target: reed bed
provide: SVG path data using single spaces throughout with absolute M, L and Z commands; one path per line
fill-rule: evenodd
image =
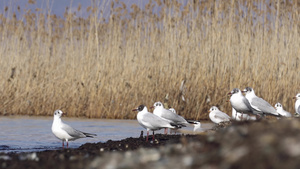
M 178 113 L 188 119 L 208 119 L 208 108 L 214 105 L 231 115 L 231 105 L 227 101 L 227 93 L 236 87 L 242 89 L 248 86 L 253 87 L 257 95 L 274 104 L 278 102 L 282 103 L 285 109 L 294 113 L 294 102 L 291 98 L 300 92 L 299 85 L 300 44 L 299 35 L 300 5 L 298 1 L 283 1 L 279 0 L 259 1 L 234 0 L 230 1 L 181 1 L 161 0 L 151 1 L 143 7 L 134 4 L 129 7 L 123 1 L 117 1 L 109 2 L 111 11 L 105 12 L 103 7 L 95 2 L 90 8 L 82 9 L 79 5 L 77 11 L 70 13 L 67 9 L 63 18 L 51 14 L 50 10 L 39 9 L 32 11 L 18 7 L 18 11 L 27 11 L 24 15 L 17 17 L 17 13 L 13 13 L 10 6 L 3 8 L 0 15 L 0 86 L 0 114 L 5 115 L 19 114 L 24 115 L 47 115 L 51 116 L 56 109 L 61 109 L 70 116 L 96 118 L 134 119 L 136 115 L 131 110 L 141 104 L 152 106 L 154 102 L 160 101 L 176 109 Z M 89 13 L 89 17 L 80 17 L 84 9 Z

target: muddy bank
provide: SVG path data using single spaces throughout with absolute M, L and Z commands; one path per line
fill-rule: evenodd
M 300 124 L 299 119 L 283 119 L 283 120 L 252 122 L 231 123 L 229 126 L 223 125 L 217 128 L 217 131 L 209 132 L 204 135 L 157 135 L 154 142 L 145 143 L 145 137 L 135 138 L 129 138 L 118 141 L 108 141 L 104 143 L 85 144 L 76 149 L 51 150 L 40 152 L 15 154 L 17 153 L 4 154 L 0 154 L 0 167 L 3 168 L 147 168 L 230 168 L 300 168 Z

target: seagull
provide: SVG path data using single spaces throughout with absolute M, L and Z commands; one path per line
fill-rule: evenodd
M 300 115 L 300 93 L 299 93 L 294 97 L 292 98 L 296 99 L 295 106 L 295 115 Z
M 282 105 L 278 102 L 278 103 L 275 104 L 275 108 L 280 115 L 286 117 L 292 117 L 291 113 L 288 112 L 283 109 Z
M 217 124 L 221 122 L 230 121 L 230 116 L 229 116 L 225 113 L 219 110 L 216 106 L 212 106 L 209 110 L 210 114 L 209 112 L 209 117 L 211 120 L 213 122 Z
M 251 114 L 255 114 L 257 113 L 253 112 L 253 108 L 251 106 L 249 102 L 238 88 L 234 88 L 228 95 L 231 95 L 230 100 L 230 102 L 232 106 L 237 112 Z
M 52 131 L 53 133 L 58 139 L 62 140 L 62 146 L 64 149 L 64 141 L 66 141 L 67 145 L 67 149 L 68 147 L 68 141 L 72 141 L 80 138 L 91 137 L 93 138 L 97 134 L 93 134 L 87 133 L 77 130 L 66 124 L 61 120 L 61 115 L 62 117 L 63 113 L 61 110 L 56 110 L 54 113 L 54 118 L 52 126 Z
M 137 118 L 138 121 L 140 125 L 146 129 L 147 129 L 147 135 L 146 142 L 148 142 L 149 130 L 153 131 L 153 142 L 154 140 L 154 132 L 155 130 L 159 130 L 163 128 L 177 128 L 179 127 L 175 124 L 161 118 L 156 115 L 149 112 L 148 111 L 147 107 L 143 105 L 141 105 L 137 108 L 132 110 L 133 111 L 138 111 Z
M 271 106 L 268 102 L 263 99 L 256 96 L 254 91 L 251 87 L 247 87 L 242 91 L 246 93 L 245 97 L 246 97 L 250 104 L 253 109 L 258 112 L 258 113 L 263 115 L 263 114 L 276 116 L 280 116 L 280 114 L 276 111 L 274 107 Z
M 187 124 L 190 124 L 181 116 L 176 114 L 169 110 L 164 108 L 163 104 L 160 102 L 155 102 L 153 106 L 150 108 L 154 108 L 153 114 L 154 114 L 170 122 L 171 123 L 175 124 L 181 127 L 186 127 Z M 167 127 L 165 130 L 165 134 L 167 134 Z

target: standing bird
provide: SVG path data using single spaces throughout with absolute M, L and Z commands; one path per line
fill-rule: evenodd
M 231 117 L 230 119 L 230 116 L 223 112 L 219 110 L 216 106 L 212 106 L 209 110 L 210 114 L 209 112 L 209 117 L 211 120 L 213 122 L 217 124 L 221 122 L 230 121 Z
M 299 116 L 300 114 L 300 93 L 299 93 L 294 97 L 292 98 L 296 99 L 295 106 L 295 115 Z
M 247 87 L 242 91 L 247 94 L 245 96 L 249 102 L 252 108 L 260 114 L 265 115 L 263 114 L 270 115 L 277 116 L 277 117 L 281 115 L 276 111 L 274 107 L 271 106 L 268 102 L 261 98 L 256 96 L 254 90 L 252 88 L 248 87 Z
M 147 135 L 146 142 L 148 142 L 149 130 L 153 131 L 153 142 L 154 140 L 154 132 L 155 130 L 159 130 L 163 128 L 177 128 L 176 124 L 171 123 L 168 121 L 161 118 L 156 115 L 149 112 L 148 111 L 147 107 L 143 105 L 141 105 L 137 108 L 132 110 L 133 111 L 138 111 L 137 118 L 138 121 L 140 125 L 146 129 L 147 129 Z
M 242 113 L 250 114 L 254 114 L 256 115 L 254 111 L 253 113 L 253 108 L 251 106 L 249 102 L 241 92 L 238 88 L 234 88 L 228 95 L 231 95 L 230 100 L 230 102 L 232 106 L 235 110 L 236 111 Z
M 275 104 L 275 108 L 278 113 L 282 116 L 287 117 L 292 117 L 291 113 L 288 112 L 284 110 L 282 105 L 278 102 L 278 103 Z
M 54 118 L 52 126 L 52 130 L 53 134 L 59 139 L 62 140 L 62 146 L 64 149 L 64 141 L 66 141 L 67 145 L 67 149 L 68 147 L 68 141 L 72 141 L 80 138 L 91 137 L 93 138 L 97 134 L 92 134 L 79 131 L 66 124 L 61 120 L 61 115 L 62 117 L 63 113 L 61 110 L 56 110 L 54 113 Z
M 181 127 L 186 127 L 187 124 L 190 124 L 181 116 L 176 114 L 169 110 L 164 108 L 163 104 L 161 102 L 157 102 L 150 108 L 154 108 L 153 114 L 154 114 L 170 122 L 171 123 L 175 124 Z M 167 134 L 167 128 L 165 128 L 165 134 Z

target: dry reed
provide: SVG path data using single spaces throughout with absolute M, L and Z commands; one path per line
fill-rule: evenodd
M 0 62 L 0 99 L 1 103 L 0 110 L 2 115 L 18 114 L 31 115 L 52 115 L 55 109 L 61 109 L 72 116 L 85 116 L 91 118 L 109 118 L 128 119 L 135 118 L 135 114 L 130 111 L 142 103 L 150 107 L 155 101 L 162 101 L 175 108 L 180 114 L 189 119 L 208 119 L 208 114 L 207 110 L 215 104 L 230 115 L 231 107 L 227 100 L 227 93 L 233 88 L 237 87 L 242 89 L 248 86 L 253 87 L 257 95 L 262 97 L 271 103 L 281 102 L 286 110 L 294 113 L 292 97 L 300 92 L 299 85 L 300 79 L 299 75 L 300 53 L 299 27 L 300 13 L 299 2 L 292 1 L 271 0 L 267 2 L 238 0 L 226 1 L 188 1 L 184 3 L 180 1 L 158 0 L 150 2 L 142 8 L 137 5 L 127 7 L 124 3 L 117 1 L 112 2 L 109 16 L 105 18 L 105 12 L 100 10 L 104 7 L 96 4 L 86 10 L 90 15 L 86 18 L 79 16 L 83 9 L 79 5 L 77 13 L 66 12 L 63 19 L 44 10 L 28 11 L 19 18 L 7 7 L 0 13 Z

